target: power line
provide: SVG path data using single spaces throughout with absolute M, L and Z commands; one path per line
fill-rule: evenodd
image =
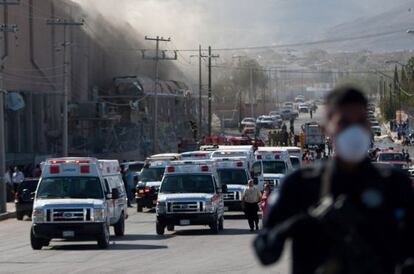
M 379 37 L 399 33 L 406 33 L 406 29 L 403 30 L 400 29 L 396 30 L 391 30 L 382 32 L 365 34 L 363 35 L 354 36 L 340 37 L 328 39 L 324 39 L 312 41 L 306 41 L 302 42 L 281 44 L 269 45 L 248 46 L 244 47 L 228 47 L 218 48 L 214 51 L 238 51 L 261 50 L 272 49 L 289 48 L 293 48 L 297 47 L 317 45 L 324 44 L 331 44 L 336 43 L 353 41 Z M 110 49 L 116 51 L 139 51 L 146 50 L 148 49 L 136 48 L 131 48 L 109 47 L 105 48 Z M 185 49 L 176 49 L 176 53 L 183 52 L 198 52 L 198 49 L 189 48 Z

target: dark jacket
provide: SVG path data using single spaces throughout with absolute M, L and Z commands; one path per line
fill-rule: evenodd
M 344 194 L 349 198 L 364 217 L 364 221 L 358 224 L 357 232 L 377 255 L 384 273 L 394 273 L 395 266 L 406 258 L 413 257 L 414 243 L 414 199 L 413 192 L 409 178 L 400 171 L 375 167 L 367 160 L 360 167 L 358 171 L 352 174 L 346 173 L 340 170 L 335 162 L 332 164 L 331 191 L 334 198 Z M 318 203 L 320 196 L 322 177 L 326 169 L 326 162 L 323 166 L 299 170 L 288 176 L 282 184 L 278 198 L 269 204 L 267 217 L 264 221 L 265 231 L 283 223 L 291 217 L 305 212 L 311 207 Z M 329 250 L 333 248 L 332 243 L 325 234 L 319 229 L 303 227 L 302 231 L 292 241 L 293 273 L 298 274 L 314 273 L 318 266 L 324 263 L 329 255 Z

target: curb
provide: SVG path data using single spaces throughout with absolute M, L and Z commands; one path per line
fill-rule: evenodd
M 16 212 L 8 212 L 4 213 L 0 213 L 0 221 L 1 221 L 11 218 L 15 218 L 16 216 Z

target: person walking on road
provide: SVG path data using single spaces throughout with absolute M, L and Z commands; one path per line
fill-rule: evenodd
M 313 112 L 311 108 L 309 114 L 310 112 L 310 119 L 313 119 Z
M 260 207 L 262 211 L 262 215 L 265 216 L 267 211 L 268 199 L 271 193 L 271 186 L 267 183 L 265 183 L 264 188 L 264 190 L 260 204 Z
M 16 192 L 18 188 L 18 187 L 24 180 L 24 174 L 20 171 L 18 167 L 17 166 L 14 168 L 14 172 L 12 176 L 12 180 L 14 188 L 14 192 Z
M 255 187 L 254 182 L 255 181 L 251 179 L 248 183 L 248 188 L 246 189 L 242 198 L 242 202 L 244 203 L 244 208 L 245 214 L 248 220 L 249 228 L 250 226 L 250 231 L 254 231 L 254 228 L 259 229 L 258 224 L 259 224 L 258 209 L 259 211 L 258 203 L 262 200 L 262 196 L 259 190 Z
M 414 273 L 414 195 L 410 180 L 406 174 L 398 170 L 383 166 L 379 167 L 372 164 L 368 158 L 368 152 L 370 145 L 370 124 L 367 118 L 368 102 L 362 92 L 352 87 L 338 87 L 326 97 L 326 109 L 325 126 L 326 132 L 332 139 L 335 149 L 335 157 L 330 161 L 322 162 L 321 165 L 298 170 L 285 177 L 276 199 L 270 199 L 268 210 L 264 220 L 264 226 L 254 243 L 256 253 L 263 264 L 272 264 L 280 258 L 286 239 L 292 239 L 292 273 L 374 274 Z

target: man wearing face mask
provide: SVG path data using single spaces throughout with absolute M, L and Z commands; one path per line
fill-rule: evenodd
M 318 166 L 308 167 L 297 171 L 286 177 L 279 192 L 269 198 L 268 212 L 264 221 L 264 226 L 254 243 L 259 259 L 265 264 L 271 264 L 279 259 L 286 239 L 292 239 L 292 273 L 297 274 L 319 273 L 328 274 L 379 274 L 414 273 L 411 267 L 414 254 L 414 197 L 409 178 L 397 170 L 374 167 L 368 158 L 368 152 L 371 142 L 370 126 L 367 116 L 367 101 L 363 93 L 352 87 L 344 87 L 336 88 L 326 97 L 325 133 L 331 138 L 334 151 L 333 159 Z

